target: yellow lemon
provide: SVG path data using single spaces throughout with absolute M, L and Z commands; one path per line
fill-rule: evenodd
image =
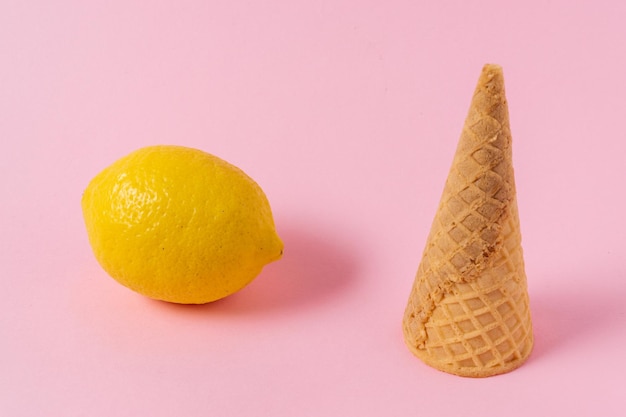
M 98 174 L 89 184 L 82 197 L 82 207 L 89 240 L 98 261 L 107 273 L 126 287 L 151 298 L 185 304 L 202 304 L 225 297 L 241 289 L 255 278 L 266 264 L 280 258 L 283 252 L 283 243 L 277 235 L 269 203 L 261 188 L 240 169 L 217 157 L 196 149 L 164 145 L 142 148 L 118 160 Z

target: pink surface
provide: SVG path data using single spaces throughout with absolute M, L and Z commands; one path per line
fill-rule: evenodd
M 3 298 L 0 307 L 0 416 L 252 416 L 380 416 L 623 415 L 623 390 L 626 383 L 626 226 L 624 117 L 626 113 L 626 7 L 624 2 L 526 2 L 505 6 L 503 2 L 327 1 L 306 2 L 110 1 L 5 1 L 0 7 L 0 253 L 0 275 Z M 402 343 L 401 322 L 403 311 L 478 74 L 487 61 L 504 67 L 511 116 L 518 193 L 536 341 L 533 357 L 514 373 L 483 380 L 464 379 L 435 371 L 414 358 Z M 254 283 L 233 297 L 202 307 L 179 306 L 148 300 L 119 286 L 99 268 L 88 245 L 78 201 L 89 179 L 115 159 L 139 147 L 162 142 L 202 148 L 241 167 L 260 183 L 269 197 L 286 250 L 284 259 L 268 267 Z

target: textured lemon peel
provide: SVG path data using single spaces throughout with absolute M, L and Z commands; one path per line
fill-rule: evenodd
M 88 234 L 97 259 L 106 271 L 120 283 L 148 297 L 174 302 L 199 304 L 222 298 L 241 289 L 260 273 L 265 264 L 281 258 L 284 245 L 277 235 L 268 201 L 260 187 L 240 169 L 214 156 L 195 149 L 176 146 L 155 146 L 141 149 L 117 161 L 97 175 L 90 183 L 83 196 L 82 203 Z

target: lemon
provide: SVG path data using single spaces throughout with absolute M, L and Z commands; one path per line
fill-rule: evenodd
M 89 240 L 96 258 L 105 271 L 121 284 L 150 298 L 185 304 L 201 304 L 223 298 L 243 288 L 257 276 L 265 265 L 280 258 L 283 252 L 283 244 L 276 232 L 270 205 L 262 189 L 240 169 L 217 157 L 199 150 L 185 147 L 160 145 L 140 149 L 116 161 L 91 180 L 82 196 L 82 208 Z

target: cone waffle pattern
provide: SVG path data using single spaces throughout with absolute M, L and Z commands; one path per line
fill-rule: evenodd
M 403 321 L 405 341 L 413 353 L 428 364 L 443 371 L 463 376 L 482 377 L 508 372 L 520 366 L 532 351 L 533 340 L 511 155 L 511 136 L 501 67 L 486 64 L 479 80 L 440 203 L 413 286 Z

